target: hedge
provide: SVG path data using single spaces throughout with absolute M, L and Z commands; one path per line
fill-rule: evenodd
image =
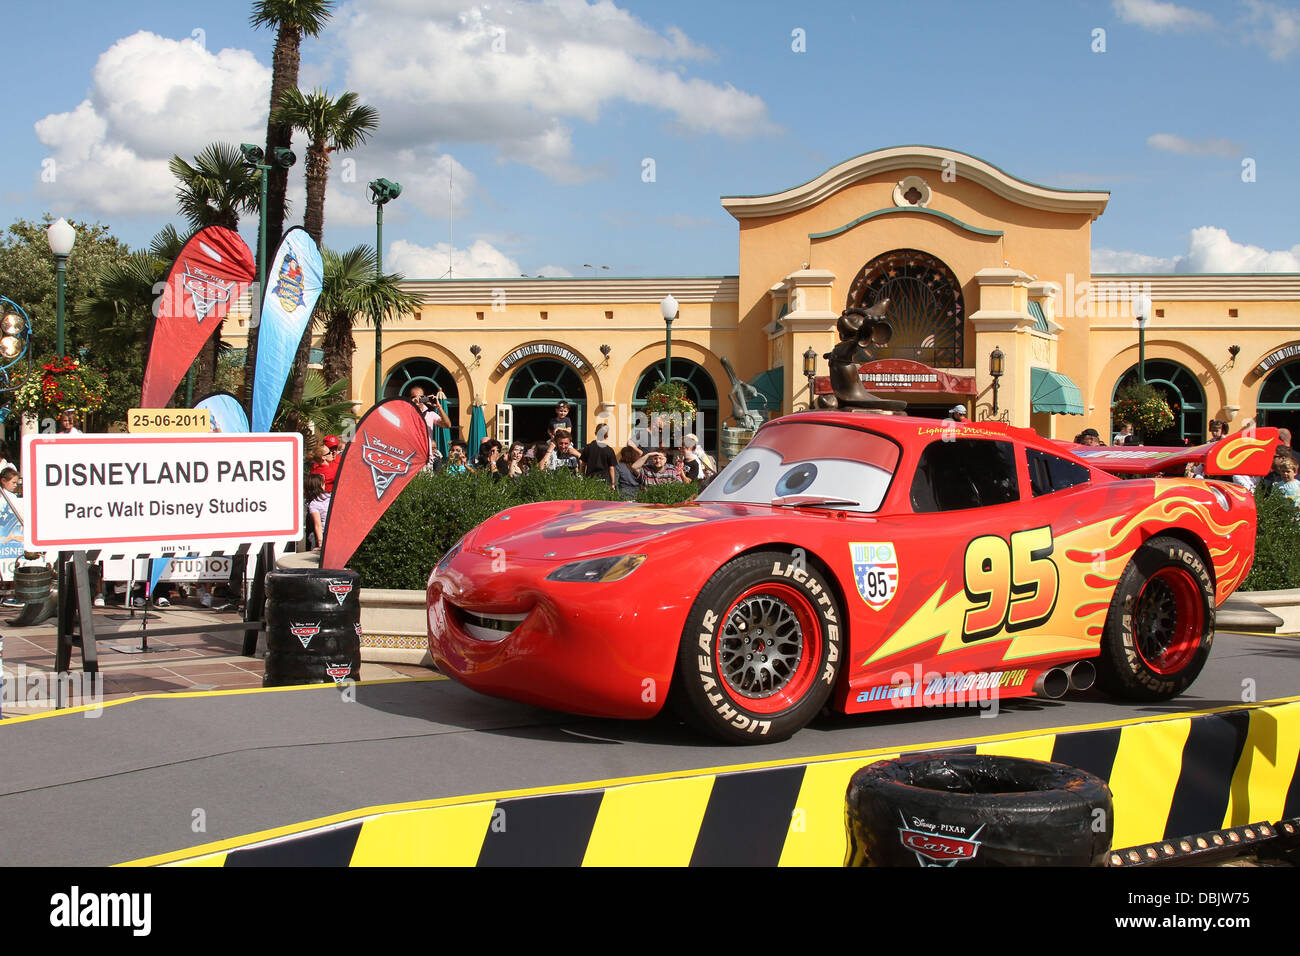
M 566 472 L 532 472 L 517 480 L 495 480 L 485 473 L 453 474 L 444 471 L 418 474 L 394 501 L 357 550 L 349 565 L 359 573 L 364 588 L 425 589 L 432 566 L 469 530 L 507 508 L 524 503 L 549 500 L 621 500 L 608 483 L 599 479 L 585 479 Z M 698 492 L 698 484 L 677 483 L 644 488 L 636 500 L 655 503 L 669 503 L 691 499 Z
M 1285 589 L 1300 587 L 1300 513 L 1292 502 L 1278 491 L 1261 487 L 1256 491 L 1257 529 L 1254 566 L 1239 590 L 1245 591 Z

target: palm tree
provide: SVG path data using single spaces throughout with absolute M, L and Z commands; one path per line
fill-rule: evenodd
M 289 148 L 292 138 L 292 126 L 275 119 L 274 112 L 285 92 L 297 88 L 300 63 L 300 47 L 303 36 L 316 37 L 321 33 L 332 13 L 335 0 L 255 0 L 249 22 L 256 28 L 264 27 L 276 30 L 276 41 L 272 58 L 273 69 L 269 105 L 265 156 L 273 158 L 275 148 Z M 265 223 L 267 248 L 273 256 L 283 236 L 285 215 L 288 170 L 272 162 L 267 181 L 268 198 Z M 251 397 L 258 330 L 256 326 L 249 329 L 248 346 L 245 358 L 245 402 Z
M 322 242 L 324 206 L 331 152 L 350 151 L 364 144 L 378 126 L 380 116 L 374 108 L 360 103 L 357 93 L 347 92 L 332 100 L 326 91 L 317 89 L 307 95 L 295 88 L 286 91 L 273 117 L 306 134 L 309 141 L 305 159 L 306 201 L 303 226 L 319 246 Z
M 307 135 L 309 141 L 305 160 L 306 202 L 303 227 L 318 245 L 322 245 L 324 206 L 331 152 L 352 150 L 363 144 L 378 126 L 379 116 L 374 108 L 359 103 L 357 94 L 348 91 L 333 100 L 321 89 L 306 95 L 296 88 L 285 93 L 273 116 Z M 310 336 L 304 336 L 295 359 L 291 396 L 296 402 L 302 398 Z
M 286 91 L 297 88 L 300 63 L 300 47 L 303 36 L 316 37 L 322 32 L 333 11 L 334 0 L 255 0 L 250 18 L 251 25 L 257 28 L 265 27 L 276 30 L 276 42 L 272 58 L 273 67 L 266 144 L 266 156 L 274 156 L 274 149 L 291 145 L 292 129 L 290 125 L 275 118 L 274 112 Z M 282 238 L 286 206 L 287 170 L 273 164 L 268 180 L 267 249 L 275 250 Z
M 317 304 L 315 318 L 325 322 L 323 369 L 326 382 L 347 382 L 346 396 L 351 394 L 352 361 L 355 349 L 352 331 L 355 317 L 359 314 L 371 320 L 377 313 L 381 318 L 410 313 L 421 307 L 422 299 L 402 289 L 400 284 L 404 277 L 399 274 L 375 275 L 376 251 L 368 245 L 357 245 L 341 255 L 326 248 L 323 252 L 324 275 L 322 292 Z
M 240 214 L 257 212 L 260 199 L 259 181 L 244 163 L 240 151 L 233 146 L 223 143 L 211 143 L 196 157 L 192 165 L 176 155 L 169 161 L 169 169 L 178 182 L 177 199 L 180 212 L 195 230 L 214 225 L 237 231 Z M 219 324 L 199 357 L 196 385 L 201 395 L 211 391 L 222 345 Z

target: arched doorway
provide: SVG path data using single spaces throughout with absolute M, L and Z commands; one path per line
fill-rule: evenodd
M 684 385 L 689 397 L 697 406 L 696 433 L 703 448 L 716 459 L 719 453 L 719 406 L 717 390 L 712 378 L 703 367 L 687 359 L 673 358 L 673 381 Z M 648 367 L 641 373 L 634 388 L 632 407 L 634 412 L 643 409 L 648 393 L 666 378 L 666 360 L 659 360 Z
M 1294 435 L 1300 431 L 1300 361 L 1293 361 L 1277 367 L 1268 376 L 1261 387 L 1257 401 L 1258 423 L 1262 425 L 1289 429 Z
M 1207 440 L 1206 402 L 1203 389 L 1193 373 L 1181 364 L 1169 360 L 1149 359 L 1146 363 L 1146 381 L 1164 393 L 1174 415 L 1174 424 L 1164 432 L 1146 436 L 1146 444 L 1159 446 L 1198 445 Z M 1111 403 L 1113 408 L 1115 396 L 1120 389 L 1139 380 L 1138 365 L 1133 365 L 1121 376 L 1112 392 Z M 1118 423 L 1112 422 L 1112 434 L 1119 430 Z
M 964 300 L 955 274 L 939 259 L 927 253 L 911 249 L 898 249 L 874 258 L 863 267 L 850 285 L 846 307 L 868 308 L 887 298 L 889 302 L 886 316 L 893 327 L 893 336 L 888 347 L 878 350 L 877 358 L 907 359 L 942 368 L 962 368 L 965 317 Z
M 573 444 L 579 447 L 586 442 L 585 421 L 586 390 L 578 373 L 567 363 L 551 358 L 536 358 L 519 367 L 512 375 L 506 389 L 505 402 L 513 406 L 513 433 L 516 441 L 531 443 L 546 440 L 546 430 L 558 401 L 563 400 L 569 403 L 574 424 Z
M 458 390 L 452 373 L 436 361 L 424 358 L 406 360 L 394 367 L 385 378 L 384 399 L 405 395 L 410 386 L 418 385 L 424 388 L 426 395 L 434 395 L 441 388 L 446 396 L 444 405 L 451 419 L 454 433 L 459 434 Z

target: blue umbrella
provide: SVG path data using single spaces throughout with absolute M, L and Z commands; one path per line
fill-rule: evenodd
M 445 462 L 450 452 L 451 430 L 445 427 L 435 427 L 434 431 L 435 445 Z
M 485 440 L 487 435 L 486 424 L 482 405 L 474 404 L 472 412 L 468 438 L 469 454 L 471 458 L 477 454 L 481 443 Z

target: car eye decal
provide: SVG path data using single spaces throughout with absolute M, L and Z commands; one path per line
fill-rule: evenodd
M 775 493 L 779 496 L 798 494 L 807 489 L 814 481 L 818 473 L 818 467 L 813 462 L 803 462 L 786 472 L 777 485 Z
M 760 463 L 756 460 L 748 462 L 739 468 L 733 475 L 729 477 L 723 489 L 724 494 L 732 494 L 747 485 L 760 469 Z

